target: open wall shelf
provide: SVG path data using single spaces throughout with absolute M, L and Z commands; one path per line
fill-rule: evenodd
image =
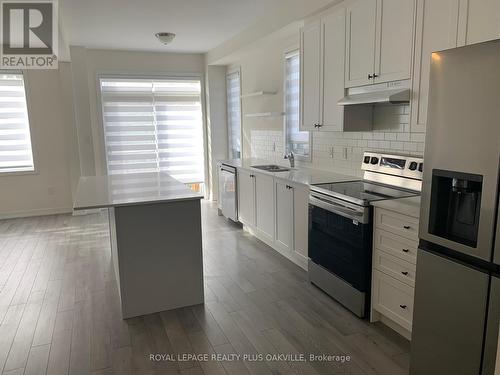
M 258 92 L 254 92 L 243 94 L 242 93 L 241 98 L 255 97 L 262 96 L 271 96 L 276 95 L 277 92 L 275 91 L 256 91 Z
M 243 115 L 246 117 L 275 117 L 284 116 L 285 114 L 285 112 L 264 112 L 260 113 L 250 113 Z

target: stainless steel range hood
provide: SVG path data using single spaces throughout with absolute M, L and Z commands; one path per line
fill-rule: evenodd
M 345 97 L 338 101 L 338 105 L 346 106 L 355 105 L 380 104 L 402 104 L 409 103 L 410 97 L 410 84 L 409 80 L 403 80 L 401 81 L 396 81 L 359 87 L 349 88 Z

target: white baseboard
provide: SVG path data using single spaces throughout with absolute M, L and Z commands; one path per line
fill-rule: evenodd
M 72 215 L 75 216 L 82 216 L 87 215 L 94 214 L 98 213 L 103 210 L 107 210 L 104 208 L 98 208 L 94 209 L 78 210 L 73 210 Z
M 251 226 L 243 224 L 243 229 L 273 249 L 298 266 L 308 272 L 308 258 L 307 258 L 300 254 L 296 253 L 292 251 L 286 251 L 272 241 L 266 236 L 263 236 L 260 231 Z
M 72 213 L 73 210 L 72 207 L 58 207 L 54 208 L 49 208 L 29 210 L 25 210 L 6 212 L 0 212 L 0 220 L 18 218 L 40 216 L 59 214 L 65 214 Z

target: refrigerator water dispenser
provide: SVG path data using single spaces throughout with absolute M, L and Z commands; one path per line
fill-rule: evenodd
M 429 225 L 429 233 L 446 239 L 472 247 L 476 247 L 477 243 L 481 201 L 482 185 L 483 177 L 480 175 L 434 169 L 433 171 L 431 193 L 431 207 Z

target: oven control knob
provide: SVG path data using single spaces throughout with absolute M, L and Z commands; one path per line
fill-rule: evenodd
M 365 156 L 363 161 L 366 165 L 367 164 L 370 162 L 370 157 L 369 156 Z
M 415 171 L 417 168 L 417 164 L 418 166 L 417 162 L 411 162 L 409 166 L 409 168 L 411 171 Z
M 374 165 L 378 164 L 379 160 L 377 157 L 371 157 L 370 163 L 373 165 Z
M 418 170 L 419 172 L 423 172 L 423 163 L 419 163 Z

